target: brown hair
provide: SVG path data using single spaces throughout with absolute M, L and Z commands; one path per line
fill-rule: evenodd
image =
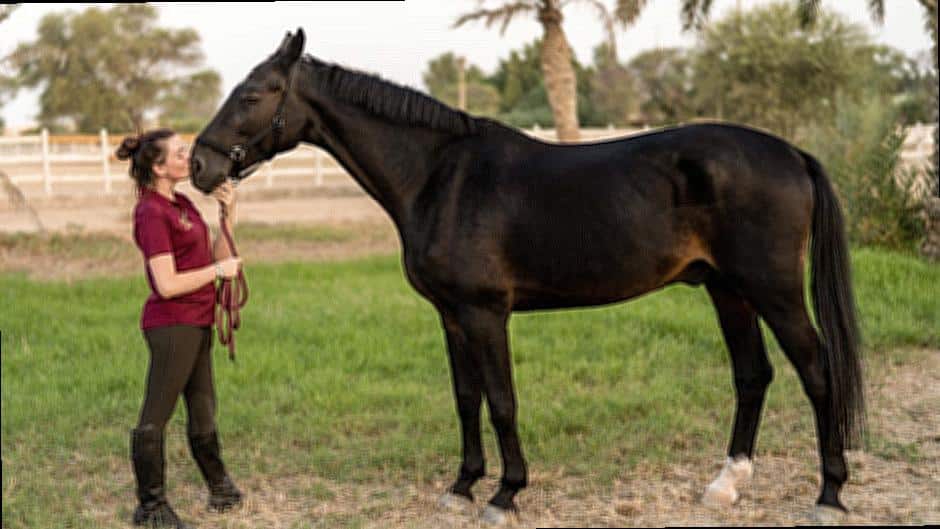
M 143 193 L 144 189 L 151 185 L 154 179 L 152 171 L 153 164 L 164 162 L 166 155 L 166 148 L 164 140 L 176 134 L 173 130 L 163 128 L 154 130 L 134 136 L 126 136 L 116 151 L 115 156 L 120 160 L 131 160 L 129 174 L 136 184 L 138 197 Z

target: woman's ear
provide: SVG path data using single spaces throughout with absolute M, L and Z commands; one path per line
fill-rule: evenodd
M 166 167 L 164 162 L 154 162 L 152 165 L 152 174 L 156 177 L 165 177 L 166 173 Z

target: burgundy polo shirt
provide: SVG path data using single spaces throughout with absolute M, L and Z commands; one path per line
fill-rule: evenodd
M 141 320 L 141 329 L 172 325 L 208 326 L 214 324 L 215 285 L 213 281 L 195 291 L 172 298 L 163 298 L 157 291 L 149 265 L 150 257 L 165 253 L 172 253 L 178 273 L 207 266 L 213 263 L 212 254 L 207 227 L 202 217 L 191 201 L 183 194 L 175 193 L 172 201 L 152 190 L 145 190 L 134 209 L 134 237 L 137 245 L 143 253 L 147 277 L 151 290 L 151 294 L 144 305 Z

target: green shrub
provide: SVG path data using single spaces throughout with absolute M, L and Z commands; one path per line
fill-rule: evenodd
M 912 191 L 919 175 L 916 169 L 902 169 L 899 163 L 905 137 L 898 109 L 879 96 L 873 95 L 860 102 L 840 101 L 840 110 L 832 124 L 810 126 L 802 131 L 803 139 L 797 141 L 819 158 L 828 171 L 841 200 L 850 239 L 858 245 L 872 245 L 905 250 L 914 250 L 925 235 L 924 202 Z

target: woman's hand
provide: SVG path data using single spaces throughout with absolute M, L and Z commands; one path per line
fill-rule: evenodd
M 238 273 L 238 269 L 240 268 L 241 258 L 237 257 L 231 257 L 218 261 L 217 263 L 222 273 L 222 277 L 226 279 L 233 279 Z
M 235 215 L 236 195 L 235 188 L 231 181 L 226 180 L 223 184 L 219 185 L 216 189 L 212 191 L 211 195 L 218 201 L 224 217 L 233 223 Z

